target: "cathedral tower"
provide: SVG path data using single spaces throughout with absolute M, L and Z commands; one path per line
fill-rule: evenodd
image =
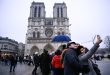
M 36 51 L 40 53 L 40 55 L 43 51 L 43 49 L 45 49 L 49 51 L 50 52 L 51 52 L 57 49 L 60 44 L 61 46 L 61 43 L 57 43 L 57 46 L 56 44 L 51 42 L 53 37 L 57 35 L 66 35 L 70 37 L 69 26 L 70 26 L 69 23 L 69 19 L 67 17 L 67 8 L 65 3 L 55 3 L 53 9 L 53 17 L 45 17 L 45 6 L 43 2 L 32 2 L 30 9 L 30 15 L 28 19 L 28 27 L 26 35 L 25 48 L 25 55 L 29 54 L 31 55 L 35 53 Z

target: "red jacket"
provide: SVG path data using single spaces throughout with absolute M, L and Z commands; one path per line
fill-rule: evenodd
M 62 68 L 62 65 L 60 59 L 61 61 L 61 55 L 56 55 L 52 58 L 52 62 L 51 63 L 53 68 Z

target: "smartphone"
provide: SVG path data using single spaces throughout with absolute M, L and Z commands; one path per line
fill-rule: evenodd
M 100 35 L 95 35 L 93 39 L 93 43 L 94 45 L 98 37 L 100 38 Z

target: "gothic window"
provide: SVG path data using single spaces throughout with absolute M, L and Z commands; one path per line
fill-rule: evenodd
M 35 7 L 34 13 L 34 17 L 36 17 L 37 11 L 37 7 Z
M 3 49 L 3 44 L 1 44 L 1 49 Z
M 41 7 L 39 7 L 38 16 L 39 17 L 40 17 L 41 11 Z
M 33 38 L 35 38 L 35 32 L 33 32 Z
M 59 17 L 59 6 L 57 9 L 57 17 Z
M 61 17 L 63 17 L 63 9 L 61 7 Z
M 40 32 L 37 32 L 37 38 L 40 38 Z

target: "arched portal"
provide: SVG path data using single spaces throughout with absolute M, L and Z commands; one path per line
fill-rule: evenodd
M 34 46 L 33 46 L 30 51 L 30 55 L 31 55 L 35 54 L 35 52 L 39 52 L 39 51 L 38 47 Z
M 48 50 L 49 54 L 50 53 L 54 51 L 54 48 L 51 44 L 47 43 L 49 44 L 45 45 L 44 49 Z

